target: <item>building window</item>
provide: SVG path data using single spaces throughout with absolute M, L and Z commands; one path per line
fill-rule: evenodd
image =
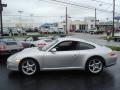
M 93 28 L 93 25 L 91 25 L 91 28 Z

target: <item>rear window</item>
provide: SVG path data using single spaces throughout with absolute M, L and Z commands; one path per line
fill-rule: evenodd
M 96 47 L 92 45 L 87 43 L 81 42 L 78 44 L 78 49 L 80 50 L 84 50 L 93 49 Z

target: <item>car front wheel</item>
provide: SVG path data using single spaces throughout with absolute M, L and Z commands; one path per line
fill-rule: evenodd
M 103 69 L 103 63 L 101 59 L 99 58 L 92 58 L 90 61 L 89 59 L 86 65 L 86 70 L 87 72 L 92 74 L 96 74 L 100 73 Z
M 38 70 L 38 66 L 36 62 L 37 61 L 35 61 L 31 59 L 25 59 L 27 60 L 23 60 L 20 64 L 20 70 L 22 73 L 23 74 L 29 76 L 36 74 L 36 73 Z

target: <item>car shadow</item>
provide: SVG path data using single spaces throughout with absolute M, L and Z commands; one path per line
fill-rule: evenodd
M 99 88 L 102 88 L 98 90 L 100 90 L 105 89 L 103 90 L 107 90 L 107 88 L 111 88 L 108 90 L 114 90 L 115 86 L 114 88 L 114 81 L 115 83 L 114 76 L 110 73 L 109 72 L 109 71 L 104 70 L 103 72 L 97 75 L 95 75 L 87 74 L 86 72 L 77 70 L 71 70 L 69 71 L 42 71 L 33 76 L 25 76 L 18 72 L 12 71 L 10 71 L 8 75 L 8 79 L 12 82 L 13 82 L 17 83 L 21 85 L 21 87 L 24 86 L 29 86 L 30 90 L 32 90 L 34 86 L 34 88 L 46 89 L 51 90 L 49 89 L 54 90 L 52 89 L 57 90 L 55 89 L 60 88 L 60 90 L 65 90 L 69 88 L 73 88 L 73 90 L 79 90 L 78 87 L 82 88 L 80 89 L 83 90 L 81 89 L 88 90 L 95 90 Z

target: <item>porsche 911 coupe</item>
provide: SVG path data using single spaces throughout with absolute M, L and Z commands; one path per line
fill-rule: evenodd
M 95 44 L 81 39 L 75 38 L 66 37 L 64 38 L 59 38 L 55 40 L 41 49 L 42 48 L 37 47 L 29 48 L 23 50 L 9 57 L 7 61 L 7 68 L 11 70 L 15 70 L 19 71 L 25 75 L 29 75 L 28 76 L 36 74 L 38 71 L 53 70 L 84 70 L 92 74 L 97 74 L 101 72 L 104 68 L 116 64 L 117 58 L 117 57 L 116 53 L 111 50 L 111 49 L 104 46 Z

